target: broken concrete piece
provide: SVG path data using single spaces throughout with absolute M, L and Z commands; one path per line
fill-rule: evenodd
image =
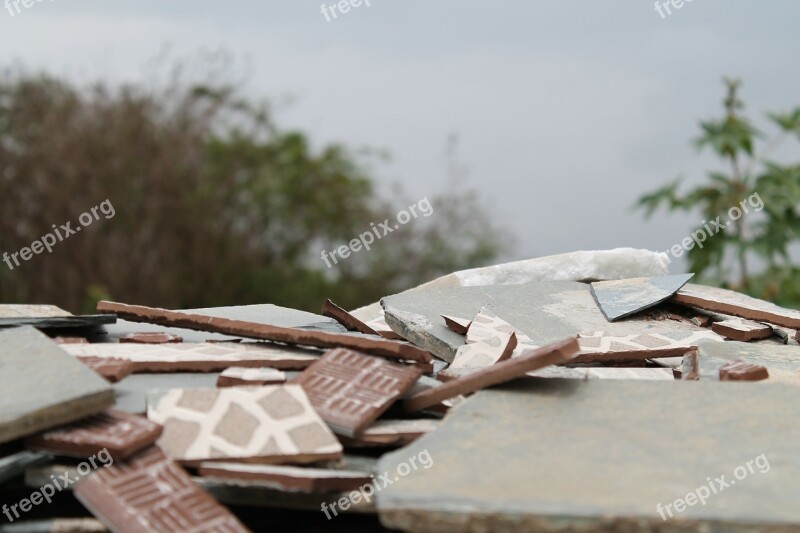
M 25 443 L 28 448 L 72 457 L 85 458 L 105 450 L 115 459 L 125 459 L 155 443 L 162 432 L 162 427 L 141 416 L 114 409 L 108 409 L 102 413 L 76 422 L 40 433 L 26 438 Z
M 602 331 L 581 333 L 578 337 L 582 352 L 571 362 L 576 363 L 615 362 L 642 360 L 682 356 L 691 348 L 696 346 L 701 342 L 723 342 L 722 338 L 714 332 L 706 330 L 695 331 L 683 330 L 658 330 L 654 329 L 651 333 L 620 336 L 611 336 Z
M 394 472 L 416 454 L 429 453 L 433 466 L 418 470 L 376 493 L 379 516 L 384 527 L 406 531 L 776 531 L 789 532 L 800 528 L 800 508 L 795 504 L 800 493 L 800 461 L 796 452 L 800 436 L 800 389 L 786 385 L 647 382 L 631 381 L 520 380 L 501 388 L 481 391 L 447 416 L 440 428 L 400 450 L 383 456 L 376 472 Z M 679 423 L 666 423 L 655 415 L 666 407 L 681 414 Z M 677 450 L 714 450 L 682 456 L 680 469 L 669 459 Z M 686 497 L 703 485 L 709 494 L 703 505 Z M 721 475 L 729 488 L 711 493 Z M 675 500 L 685 499 L 678 513 Z
M 469 287 L 408 292 L 386 297 L 381 301 L 386 311 L 386 321 L 403 336 L 448 362 L 452 362 L 458 347 L 464 344 L 464 337 L 448 329 L 441 318 L 442 314 L 473 317 L 485 307 L 512 325 L 535 344 L 541 346 L 586 331 L 602 331 L 611 336 L 621 336 L 656 333 L 663 331 L 708 331 L 687 321 L 663 323 L 642 315 L 633 316 L 624 321 L 609 323 L 598 307 L 586 284 L 571 282 L 544 282 L 509 286 Z M 522 344 L 519 332 L 518 339 Z
M 93 472 L 79 483 L 74 490 L 76 496 L 90 512 L 112 530 L 128 533 L 143 533 L 158 532 L 187 533 L 201 531 L 215 531 L 233 533 L 249 531 L 225 508 L 218 503 L 204 490 L 194 483 L 188 474 L 157 448 L 152 447 L 124 462 L 111 464 Z
M 289 344 L 329 348 L 342 347 L 396 359 L 420 361 L 430 363 L 432 359 L 429 353 L 410 344 L 385 340 L 369 336 L 277 326 L 255 322 L 216 317 L 211 314 L 193 314 L 177 311 L 101 301 L 97 306 L 98 312 L 110 312 L 132 321 L 141 321 L 165 325 L 279 342 L 284 342 Z
M 62 350 L 65 345 L 60 346 L 32 327 L 26 326 L 0 332 L 0 435 L 0 443 L 9 441 L 82 418 L 102 411 L 114 403 L 113 390 L 106 381 Z
M 271 368 L 253 368 L 233 367 L 224 370 L 220 375 L 217 381 L 217 387 L 244 386 L 276 385 L 286 382 L 287 377 L 285 372 Z
M 390 407 L 394 401 L 413 386 L 423 373 L 416 365 L 401 365 L 378 358 L 343 349 L 335 349 L 327 352 L 291 383 L 303 387 L 313 407 L 326 423 L 338 434 L 348 437 L 356 437 Z
M 609 321 L 614 321 L 652 307 L 666 300 L 674 294 L 692 278 L 694 274 L 675 275 L 652 277 L 643 277 L 595 282 L 591 283 L 591 291 L 600 309 Z
M 726 364 L 719 368 L 719 381 L 760 381 L 769 378 L 769 373 L 765 367 L 741 361 L 735 361 Z
M 64 345 L 63 349 L 72 355 L 81 358 L 91 357 L 121 359 L 132 362 L 134 373 L 153 372 L 209 372 L 220 371 L 232 367 L 268 367 L 280 369 L 303 369 L 318 359 L 320 352 L 279 346 L 273 344 L 248 342 L 244 343 L 187 343 L 154 345 L 132 344 L 113 344 L 109 343 Z
M 422 392 L 404 400 L 404 407 L 406 411 L 411 412 L 418 411 L 438 404 L 443 401 L 461 394 L 467 394 L 494 385 L 515 379 L 531 371 L 551 365 L 562 364 L 570 361 L 579 348 L 577 340 L 573 338 L 568 338 L 533 351 L 525 355 L 515 357 L 478 371 L 447 382 L 441 385 Z
M 730 290 L 693 284 L 688 284 L 672 297 L 672 301 L 697 308 L 739 317 L 760 322 L 767 322 L 781 326 L 796 329 L 800 328 L 800 311 L 789 309 Z
M 312 407 L 302 387 L 295 385 L 276 385 L 259 387 L 235 387 L 219 389 L 198 389 L 172 390 L 163 395 L 156 405 L 148 409 L 148 418 L 164 427 L 164 431 L 157 444 L 169 457 L 186 464 L 196 464 L 203 461 L 218 460 L 241 462 L 282 463 L 304 463 L 341 458 L 342 447 Z
M 179 343 L 183 342 L 183 338 L 179 336 L 164 332 L 140 332 L 136 333 L 132 333 L 121 336 L 119 340 L 120 343 L 156 344 L 175 343 Z
M 342 325 L 348 330 L 373 335 L 379 335 L 379 333 L 372 328 L 343 309 L 328 299 L 323 306 L 322 311 L 323 315 L 334 319 Z
M 732 319 L 713 323 L 711 326 L 712 331 L 729 339 L 739 341 L 748 341 L 764 339 L 770 337 L 773 332 L 772 328 L 768 325 L 756 322 L 739 319 Z
M 225 463 L 202 463 L 199 468 L 200 475 L 207 479 L 223 481 L 228 480 L 261 485 L 283 491 L 323 494 L 333 492 L 355 490 L 364 485 L 372 482 L 371 473 L 315 468 L 303 468 L 290 466 Z

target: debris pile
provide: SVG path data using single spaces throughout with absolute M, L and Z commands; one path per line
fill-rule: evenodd
M 165 532 L 301 530 L 364 531 L 624 531 L 797 531 L 800 526 L 800 428 L 795 411 L 800 403 L 800 313 L 730 291 L 690 283 L 692 275 L 668 275 L 664 254 L 624 249 L 599 252 L 579 252 L 454 273 L 352 312 L 326 301 L 320 315 L 267 304 L 206 309 L 172 310 L 101 301 L 94 316 L 75 316 L 52 306 L 0 304 L 0 494 L 3 531 L 66 531 Z

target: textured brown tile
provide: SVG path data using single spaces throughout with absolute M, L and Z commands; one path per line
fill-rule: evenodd
M 413 386 L 423 373 L 416 365 L 400 365 L 382 359 L 343 349 L 335 349 L 327 352 L 322 358 L 307 369 L 291 383 L 303 386 L 315 409 L 336 433 L 350 437 L 356 436 L 386 411 L 397 398 Z
M 134 371 L 134 365 L 130 360 L 111 357 L 107 358 L 90 356 L 78 356 L 77 359 L 82 363 L 107 380 L 112 383 L 119 382 Z
M 405 446 L 425 434 L 435 430 L 441 422 L 431 419 L 404 419 L 402 420 L 379 420 L 372 424 L 355 439 L 340 436 L 340 441 L 347 448 L 390 447 Z
M 143 417 L 114 409 L 110 409 L 102 413 L 82 420 L 78 422 L 47 431 L 27 438 L 25 443 L 28 448 L 51 452 L 55 454 L 77 457 L 89 457 L 104 449 L 108 451 L 114 459 L 124 459 L 153 444 L 161 434 L 162 430 L 161 426 L 150 421 Z
M 100 313 L 115 313 L 120 317 L 131 321 L 152 323 L 169 326 L 227 334 L 237 336 L 282 342 L 289 344 L 330 348 L 340 347 L 352 349 L 396 359 L 420 361 L 429 363 L 433 360 L 430 353 L 411 344 L 357 335 L 307 330 L 208 316 L 197 313 L 191 313 L 102 301 L 96 306 Z
M 75 489 L 75 495 L 97 518 L 113 531 L 128 533 L 196 533 L 202 531 L 224 533 L 249 532 L 225 507 L 219 504 L 204 490 L 194 483 L 188 473 L 157 448 L 151 447 L 125 462 L 117 462 L 94 472 L 79 483 Z
M 724 289 L 692 284 L 688 284 L 672 297 L 672 301 L 701 309 L 739 317 L 755 321 L 772 323 L 781 326 L 796 329 L 800 328 L 800 311 L 780 307 L 774 304 L 733 291 Z
M 435 405 L 449 398 L 462 394 L 474 392 L 483 388 L 502 383 L 519 377 L 528 372 L 552 365 L 570 362 L 579 349 L 578 341 L 574 338 L 569 338 L 558 342 L 547 345 L 526 355 L 518 356 L 470 374 L 456 378 L 441 385 L 430 389 L 404 400 L 404 408 L 409 412 L 421 410 Z
M 158 444 L 171 458 L 187 464 L 196 464 L 202 461 L 216 460 L 269 463 L 304 463 L 341 458 L 342 447 L 313 408 L 301 386 L 295 385 L 275 385 L 256 387 L 233 387 L 218 389 L 178 389 L 169 391 L 148 408 L 148 419 L 165 426 Z
M 762 366 L 742 361 L 735 361 L 723 365 L 719 370 L 719 377 L 720 381 L 759 381 L 770 378 L 767 368 Z
M 712 331 L 729 339 L 739 341 L 748 341 L 764 339 L 770 337 L 774 330 L 768 325 L 756 322 L 739 319 L 732 319 L 713 323 L 711 326 Z

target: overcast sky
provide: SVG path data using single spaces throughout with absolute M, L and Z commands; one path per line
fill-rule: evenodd
M 471 0 L 373 0 L 327 21 L 319 0 L 245 1 L 169 0 L 104 1 L 44 0 L 13 15 L 5 8 L 0 13 L 0 64 L 20 63 L 78 80 L 143 81 L 150 61 L 168 45 L 177 58 L 223 47 L 234 55 L 248 74 L 247 93 L 277 102 L 277 118 L 282 127 L 303 129 L 319 144 L 335 140 L 351 146 L 387 149 L 393 160 L 375 171 L 382 183 L 402 182 L 410 198 L 417 199 L 443 191 L 446 179 L 445 145 L 449 134 L 458 134 L 460 163 L 469 169 L 465 185 L 480 191 L 492 216 L 517 237 L 513 259 L 579 250 L 632 246 L 663 250 L 681 240 L 700 219 L 695 216 L 660 216 L 647 223 L 629 209 L 638 196 L 681 174 L 694 183 L 717 164 L 713 158 L 699 155 L 689 142 L 697 135 L 697 120 L 720 115 L 724 75 L 742 77 L 747 108 L 766 132 L 773 132 L 759 115 L 800 105 L 800 31 L 800 1 L 693 0 L 662 18 L 650 0 L 475 1 Z M 778 156 L 798 157 L 798 145 L 788 144 Z

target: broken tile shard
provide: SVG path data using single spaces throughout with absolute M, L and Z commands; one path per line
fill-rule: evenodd
M 688 284 L 671 298 L 673 302 L 706 310 L 739 317 L 760 322 L 767 322 L 780 326 L 796 329 L 800 329 L 800 311 L 783 308 L 771 303 L 730 290 L 693 284 Z
M 215 501 L 213 497 L 193 482 L 189 474 L 157 448 L 151 447 L 125 462 L 117 462 L 94 471 L 77 485 L 74 492 L 79 501 L 95 516 L 113 531 L 123 531 L 127 533 L 149 533 L 153 532 L 190 533 L 201 531 L 213 531 L 235 533 L 248 531 L 230 511 Z
M 322 312 L 323 315 L 334 319 L 341 324 L 347 329 L 351 331 L 357 331 L 364 334 L 379 335 L 379 333 L 369 326 L 349 313 L 345 310 L 334 303 L 330 300 L 326 300 L 325 304 L 323 305 Z
M 448 328 L 454 332 L 466 336 L 468 330 L 471 323 L 471 320 L 445 315 L 441 315 L 445 322 Z
M 285 372 L 271 368 L 255 368 L 233 367 L 224 370 L 217 379 L 217 387 L 244 386 L 276 385 L 286 382 L 287 377 Z
M 718 322 L 714 322 L 711 326 L 712 331 L 729 339 L 739 341 L 748 341 L 764 339 L 770 337 L 774 331 L 769 325 L 756 322 L 739 319 L 730 319 Z
M 110 409 L 97 415 L 26 438 L 25 445 L 31 449 L 50 452 L 54 454 L 83 458 L 95 455 L 104 449 L 115 459 L 125 459 L 153 444 L 161 434 L 162 427 L 141 416 L 114 409 Z
M 186 464 L 196 464 L 203 461 L 218 460 L 241 462 L 280 463 L 304 463 L 341 458 L 342 447 L 312 406 L 302 387 L 290 384 L 258 387 L 234 387 L 218 389 L 188 389 L 167 391 L 156 404 L 148 409 L 148 418 L 165 427 L 158 444 L 171 458 Z
M 720 381 L 760 381 L 769 378 L 769 373 L 765 367 L 741 361 L 734 361 L 721 366 L 719 372 L 719 377 Z
M 652 277 L 644 277 L 605 281 L 591 282 L 591 291 L 600 309 L 609 321 L 615 321 L 654 306 L 666 300 L 674 294 L 692 278 L 694 274 L 675 275 Z
M 179 343 L 183 342 L 183 338 L 177 335 L 163 332 L 140 332 L 136 333 L 132 333 L 121 336 L 119 340 L 120 343 L 156 344 L 175 343 Z
M 346 448 L 391 447 L 398 447 L 406 445 L 425 434 L 435 430 L 439 424 L 439 420 L 427 419 L 404 419 L 400 420 L 378 420 L 371 425 L 356 438 L 352 439 L 340 436 L 340 440 Z
M 58 345 L 31 326 L 0 331 L 0 443 L 5 442 L 98 413 L 113 404 L 114 396 L 109 383 L 62 350 L 65 345 Z
M 134 365 L 130 360 L 112 357 L 77 356 L 77 359 L 82 363 L 111 383 L 117 383 L 129 375 L 134 372 Z
M 430 363 L 432 359 L 429 353 L 413 345 L 364 335 L 332 332 L 288 327 L 218 317 L 211 314 L 191 313 L 102 301 L 97 304 L 98 312 L 113 313 L 130 321 L 140 321 L 169 326 L 221 333 L 230 335 L 281 342 L 289 344 L 329 348 L 342 347 L 397 359 L 418 361 Z
M 230 480 L 262 485 L 284 491 L 322 494 L 331 492 L 355 490 L 364 485 L 373 481 L 370 473 L 341 470 L 336 470 L 275 465 L 260 465 L 214 462 L 216 463 L 202 463 L 199 468 L 199 474 L 205 478 L 216 480 Z
M 208 372 L 221 371 L 230 367 L 270 367 L 280 369 L 303 369 L 318 359 L 319 352 L 294 348 L 280 347 L 266 343 L 185 343 L 156 345 L 99 343 L 100 344 L 87 344 L 63 345 L 62 348 L 70 354 L 80 358 L 88 357 L 127 360 L 133 365 L 133 372 Z
M 465 394 L 518 378 L 528 372 L 552 365 L 569 362 L 580 349 L 576 338 L 568 338 L 533 351 L 526 355 L 515 357 L 494 365 L 449 381 L 441 385 L 422 392 L 404 400 L 404 409 L 409 412 L 415 412 L 438 404 L 443 401 L 461 394 Z
M 578 337 L 581 348 L 580 354 L 572 361 L 576 363 L 618 362 L 630 361 L 639 361 L 654 358 L 664 358 L 682 356 L 691 348 L 698 346 L 702 342 L 723 342 L 722 338 L 712 331 L 704 330 L 695 331 L 685 330 L 674 331 L 666 330 L 654 330 L 650 333 L 621 336 L 613 336 L 601 331 L 580 333 Z
M 416 365 L 401 365 L 378 358 L 343 349 L 335 349 L 327 352 L 291 383 L 302 386 L 308 395 L 312 405 L 322 418 L 336 433 L 349 437 L 355 437 L 365 429 L 390 407 L 393 402 L 412 387 L 423 373 Z

